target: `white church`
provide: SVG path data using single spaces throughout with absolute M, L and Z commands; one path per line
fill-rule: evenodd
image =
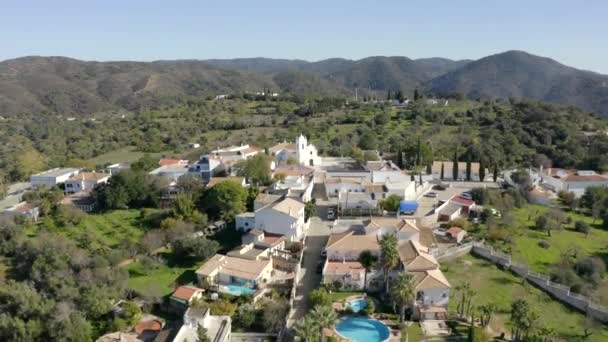
M 296 138 L 296 158 L 299 164 L 309 166 L 315 166 L 321 164 L 321 159 L 318 155 L 317 149 L 314 145 L 308 144 L 307 137 L 301 135 Z

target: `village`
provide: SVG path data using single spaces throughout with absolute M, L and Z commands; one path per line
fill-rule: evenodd
M 323 157 L 302 134 L 291 142 L 281 142 L 266 149 L 246 144 L 215 149 L 194 162 L 173 158 L 162 158 L 148 174 L 164 181 L 160 202 L 162 208 L 171 208 L 180 195 L 179 179 L 194 177 L 210 188 L 229 182 L 246 189 L 252 187 L 252 180 L 241 174 L 242 162 L 266 155 L 271 179 L 270 185 L 260 187 L 249 211 L 235 214 L 232 221 L 220 220 L 209 222 L 203 231 L 191 233 L 193 238 L 230 230 L 235 232 L 232 249 L 208 257 L 195 272 L 193 282 L 176 282 L 162 310 L 182 317 L 181 326 L 168 326 L 163 318 L 152 315 L 143 316 L 132 329 L 104 335 L 97 341 L 196 341 L 203 326 L 211 341 L 281 339 L 296 336 L 302 323 L 318 307 L 311 298 L 323 297 L 332 312 L 321 315 L 347 315 L 335 328 L 321 330 L 324 336 L 338 339 L 351 339 L 362 334 L 370 334 L 370 340 L 401 340 L 402 334 L 419 329 L 422 336 L 452 336 L 459 328 L 446 323 L 451 320 L 455 286 L 442 270 L 441 260 L 449 260 L 478 249 L 482 255 L 488 246 L 470 234 L 471 227 L 490 217 L 501 218 L 500 210 L 476 202 L 480 192 L 524 185 L 531 203 L 548 206 L 566 191 L 579 199 L 587 187 L 608 187 L 608 177 L 591 171 L 542 168 L 491 172 L 478 162 L 435 161 L 424 170 L 402 170 L 396 163 L 396 156 L 375 151 L 364 151 L 367 160 L 357 160 L 351 157 Z M 126 163 L 117 163 L 98 171 L 75 168 L 59 168 L 32 175 L 27 189 L 61 187 L 65 194 L 60 203 L 87 212 L 96 211 L 96 202 L 91 194 L 95 188 L 108 182 L 117 174 L 131 167 Z M 253 305 L 273 296 L 282 296 L 288 303 L 283 320 L 274 332 L 232 332 L 232 315 L 215 315 L 212 306 L 202 306 L 197 303 L 218 301 L 227 296 L 240 299 L 236 303 Z M 38 221 L 42 208 L 23 200 L 3 210 L 5 215 Z M 383 301 L 396 303 L 399 308 L 397 322 L 385 314 Z M 405 330 L 398 324 L 407 317 Z M 608 317 L 600 308 L 597 316 Z M 355 328 L 362 323 L 366 328 Z

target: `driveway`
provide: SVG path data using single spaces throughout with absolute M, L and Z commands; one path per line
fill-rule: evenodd
M 306 236 L 304 247 L 304 254 L 297 285 L 292 314 L 288 322 L 288 328 L 290 328 L 308 312 L 307 298 L 309 293 L 320 286 L 321 280 L 321 274 L 316 273 L 317 264 L 321 259 L 321 253 L 323 248 L 327 242 L 332 222 L 321 220 L 321 217 L 316 216 L 313 218 Z

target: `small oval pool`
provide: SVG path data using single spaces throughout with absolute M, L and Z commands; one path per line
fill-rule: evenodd
M 336 327 L 336 331 L 342 336 L 354 342 L 380 342 L 388 339 L 390 335 L 389 328 L 383 323 L 377 320 L 360 317 L 350 316 L 341 320 Z
M 357 313 L 366 308 L 367 306 L 367 299 L 363 298 L 358 298 L 352 300 L 348 302 L 348 307 L 353 311 L 351 312 Z

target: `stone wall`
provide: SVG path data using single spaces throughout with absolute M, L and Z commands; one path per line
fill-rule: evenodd
M 534 285 L 548 293 L 556 299 L 604 323 L 608 323 L 608 307 L 603 306 L 595 303 L 589 298 L 575 293 L 571 293 L 569 287 L 558 283 L 552 282 L 547 276 L 530 271 L 526 265 L 514 263 L 509 255 L 494 250 L 491 246 L 487 246 L 482 243 L 474 243 L 470 251 L 474 254 L 512 271 L 515 274 L 524 278 Z M 443 256 L 437 256 L 439 260 Z

